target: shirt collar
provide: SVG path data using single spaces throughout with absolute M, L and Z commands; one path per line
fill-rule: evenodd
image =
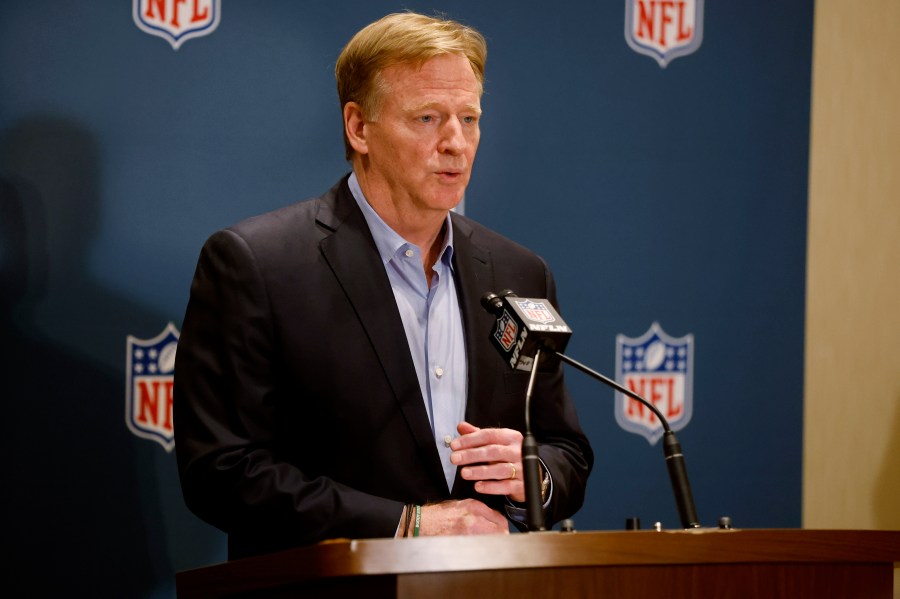
M 387 264 L 401 251 L 408 247 L 415 247 L 390 227 L 371 206 L 363 193 L 354 171 L 348 179 L 348 186 L 368 225 L 383 263 Z M 451 219 L 448 213 L 444 226 L 446 232 L 438 261 L 452 267 L 453 243 L 453 229 Z

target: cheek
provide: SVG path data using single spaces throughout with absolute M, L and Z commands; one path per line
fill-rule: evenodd
M 480 131 L 476 131 L 470 139 L 469 144 L 469 149 L 471 154 L 474 155 L 479 145 L 480 139 Z
M 395 144 L 393 150 L 395 154 L 402 157 L 407 160 L 419 160 L 430 155 L 430 147 L 428 143 L 418 139 L 411 139 Z

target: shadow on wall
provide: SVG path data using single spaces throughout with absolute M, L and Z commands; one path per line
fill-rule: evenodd
M 162 527 L 153 452 L 158 449 L 140 446 L 124 425 L 124 343 L 128 332 L 156 334 L 166 320 L 92 282 L 88 272 L 87 253 L 99 221 L 99 168 L 97 147 L 91 135 L 81 127 L 57 118 L 28 118 L 0 134 L 0 337 L 3 343 L 2 375 L 4 487 L 1 509 L 4 516 L 3 557 L 6 587 L 16 596 L 138 596 L 156 587 L 160 578 L 171 578 Z
M 896 434 L 900 429 L 900 396 L 896 396 L 894 404 L 893 425 L 891 429 L 896 433 L 889 436 L 889 442 L 884 455 L 879 478 L 875 486 L 872 509 L 876 527 L 882 530 L 900 530 L 900 435 Z M 894 577 L 900 585 L 900 574 Z M 900 597 L 896 592 L 894 597 Z M 899 585 L 894 589 L 900 589 Z

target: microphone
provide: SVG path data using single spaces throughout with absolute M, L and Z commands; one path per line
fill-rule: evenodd
M 564 349 L 572 332 L 548 301 L 544 300 L 533 301 L 526 298 L 519 299 L 512 290 L 503 290 L 500 294 L 486 293 L 481 300 L 482 306 L 489 312 L 497 316 L 497 324 L 490 337 L 492 343 L 512 368 L 531 372 L 525 398 L 525 430 L 521 449 L 526 502 L 526 525 L 530 531 L 546 531 L 541 490 L 541 468 L 537 441 L 531 431 L 530 422 L 530 403 L 542 347 Z
M 489 292 L 481 297 L 481 304 L 487 311 L 497 316 L 497 324 L 490 338 L 492 343 L 512 368 L 531 372 L 536 350 L 540 348 L 551 352 L 564 351 L 572 332 L 548 300 L 520 298 L 511 290 L 504 290 L 497 294 Z
M 496 327 L 490 333 L 491 342 L 512 368 L 531 372 L 526 398 L 526 440 L 530 438 L 528 451 L 534 454 L 533 460 L 537 462 L 537 446 L 530 429 L 530 398 L 542 349 L 593 378 L 634 399 L 650 409 L 663 425 L 663 451 L 681 524 L 684 529 L 700 527 L 692 494 L 682 449 L 668 422 L 656 407 L 638 394 L 562 353 L 572 332 L 547 299 L 520 298 L 509 289 L 499 293 L 486 292 L 481 299 L 482 306 L 497 317 Z M 540 526 L 531 530 L 543 530 L 543 514 L 540 498 L 540 483 L 530 480 L 540 475 L 537 463 L 531 476 L 526 461 L 526 443 L 523 439 L 523 463 L 526 495 L 527 519 L 530 528 L 539 522 Z M 536 500 L 532 500 L 536 487 Z

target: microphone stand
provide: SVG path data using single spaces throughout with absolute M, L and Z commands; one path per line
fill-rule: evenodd
M 526 525 L 530 531 L 546 531 L 542 501 L 540 463 L 537 442 L 531 431 L 530 422 L 530 408 L 531 398 L 541 352 L 539 347 L 535 354 L 525 398 L 525 432 L 522 444 L 523 482 L 525 487 L 526 507 Z
M 664 429 L 663 450 L 682 527 L 686 529 L 700 527 L 692 495 L 683 454 L 679 443 L 669 424 L 658 409 L 644 398 L 614 381 L 556 350 L 544 340 L 538 338 L 526 394 L 525 417 L 526 430 L 522 444 L 523 476 L 526 498 L 526 524 L 530 530 L 540 531 L 545 530 L 541 494 L 540 465 L 537 442 L 532 434 L 530 424 L 530 402 L 542 349 L 555 355 L 564 362 L 646 406 L 660 421 Z M 511 290 L 503 290 L 499 295 L 489 292 L 482 296 L 481 304 L 488 312 L 500 318 L 507 297 L 518 297 Z M 515 367 L 518 360 L 518 354 L 525 344 L 525 336 L 519 336 L 516 351 L 512 356 L 511 365 Z M 507 359 L 511 348 L 500 345 L 498 350 Z M 518 327 L 523 325 L 520 319 Z M 570 335 L 571 330 L 565 327 Z
M 595 379 L 632 398 L 649 408 L 660 421 L 664 429 L 663 444 L 663 450 L 682 527 L 686 529 L 700 527 L 688 477 L 684 457 L 679 443 L 668 422 L 654 405 L 627 388 L 560 352 L 544 347 L 563 361 Z M 538 353 L 535 357 L 535 366 L 532 371 L 532 379 L 529 383 L 529 396 L 536 366 Z M 528 481 L 526 477 L 526 494 L 528 494 Z M 525 466 L 525 474 L 529 470 Z

